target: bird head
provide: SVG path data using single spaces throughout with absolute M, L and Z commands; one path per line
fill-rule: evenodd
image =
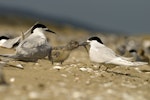
M 45 31 L 50 32 L 56 34 L 56 33 L 48 29 L 45 25 L 41 24 L 36 24 L 36 26 L 35 24 L 31 30 L 31 33 L 34 33 L 36 31 L 44 32 Z
M 103 43 L 100 38 L 95 36 L 96 37 L 92 37 L 87 40 L 87 43 L 96 42 L 101 43 L 99 44 L 103 44 Z
M 70 48 L 72 50 L 78 47 L 79 47 L 79 42 L 74 40 L 72 40 L 67 44 L 68 48 Z

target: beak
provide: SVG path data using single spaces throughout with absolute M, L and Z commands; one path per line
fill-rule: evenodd
M 88 45 L 88 42 L 83 42 L 78 45 L 80 46 L 84 46 Z
M 88 46 L 88 42 L 82 42 L 84 43 L 80 43 L 79 46 L 83 46 L 86 50 L 88 54 L 88 50 L 86 46 L 87 44 Z
M 44 31 L 50 32 L 54 34 L 56 34 L 56 33 L 48 29 L 47 29 Z

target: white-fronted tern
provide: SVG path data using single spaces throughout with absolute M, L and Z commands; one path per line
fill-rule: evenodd
M 37 24 L 33 26 L 31 30 L 31 35 L 30 35 L 22 41 L 20 43 L 16 49 L 16 53 L 14 54 L 1 54 L 0 56 L 5 57 L 12 58 L 16 60 L 23 61 L 32 62 L 36 62 L 37 60 L 45 57 L 49 55 L 48 54 L 51 49 L 51 47 L 47 40 L 46 36 L 44 34 L 45 30 L 46 31 L 53 33 L 56 33 L 50 30 L 44 25 L 40 24 Z
M 89 53 L 90 60 L 93 62 L 105 64 L 111 64 L 123 66 L 138 66 L 147 64 L 147 62 L 135 62 L 129 61 L 132 59 L 125 57 L 123 57 L 118 55 L 111 49 L 104 45 L 100 38 L 96 37 L 92 37 L 88 39 L 87 42 L 88 42 L 90 46 Z

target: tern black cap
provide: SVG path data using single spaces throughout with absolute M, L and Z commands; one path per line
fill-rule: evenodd
M 92 37 L 88 39 L 90 41 L 95 40 L 102 44 L 103 44 L 103 43 L 99 37 Z

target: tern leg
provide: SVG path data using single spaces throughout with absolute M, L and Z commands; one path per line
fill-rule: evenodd
M 89 52 L 86 46 L 87 45 L 83 46 L 87 52 L 88 53 Z
M 7 85 L 7 83 L 5 79 L 4 74 L 0 65 L 0 85 Z
M 53 66 L 54 62 L 52 59 L 52 62 L 51 60 Z

